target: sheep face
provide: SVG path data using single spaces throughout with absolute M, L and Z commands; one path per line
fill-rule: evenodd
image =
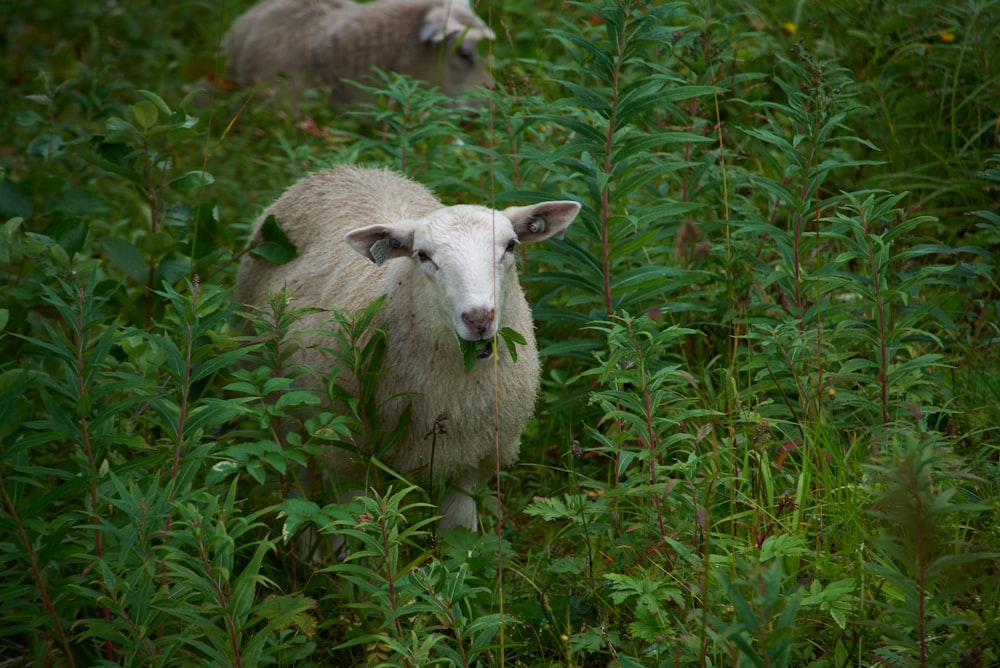
M 413 234 L 412 255 L 420 270 L 414 279 L 425 281 L 425 290 L 434 298 L 441 322 L 447 322 L 460 338 L 470 341 L 489 339 L 496 333 L 502 315 L 507 277 L 514 269 L 514 251 L 517 241 L 511 222 L 503 215 L 494 215 L 490 209 L 467 206 L 459 206 L 441 210 L 416 227 Z
M 417 78 L 425 78 L 439 85 L 443 93 L 453 96 L 480 86 L 490 87 L 494 83 L 477 52 L 477 45 L 482 40 L 494 40 L 495 35 L 478 16 L 473 13 L 470 8 L 448 2 L 431 9 L 424 18 L 419 37 L 423 47 L 421 55 L 412 59 L 399 70 Z M 427 78 L 430 72 L 438 73 L 437 77 Z
M 412 279 L 419 282 L 419 288 L 438 309 L 438 321 L 462 339 L 472 341 L 491 339 L 503 325 L 505 296 L 511 291 L 520 289 L 516 278 L 514 250 L 518 243 L 537 241 L 562 233 L 580 208 L 575 202 L 557 201 L 499 211 L 483 207 L 463 205 L 442 208 L 421 219 L 400 221 L 389 225 L 374 225 L 354 230 L 344 237 L 352 247 L 378 264 L 393 258 L 408 258 L 418 266 Z

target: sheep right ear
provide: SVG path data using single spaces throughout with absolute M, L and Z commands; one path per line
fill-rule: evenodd
M 412 255 L 413 231 L 411 226 L 401 223 L 391 225 L 377 224 L 353 230 L 345 235 L 345 239 L 355 251 L 379 265 L 392 258 L 408 256 Z
M 462 8 L 462 3 L 454 3 L 454 6 L 440 6 L 430 9 L 424 17 L 424 21 L 419 34 L 422 43 L 439 44 L 456 35 L 464 34 L 464 39 L 474 44 L 481 39 L 493 40 L 495 35 L 472 11 L 467 2 Z M 461 13 L 467 16 L 457 16 Z

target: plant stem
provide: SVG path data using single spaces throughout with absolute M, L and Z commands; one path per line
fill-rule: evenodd
M 457 626 L 456 620 L 452 611 L 451 606 L 438 596 L 430 582 L 426 582 L 428 595 L 436 602 L 448 620 L 448 624 L 452 631 L 456 641 L 456 645 L 462 660 L 461 665 L 467 668 L 469 663 L 465 648 L 465 644 L 461 634 Z M 504 665 L 501 656 L 501 661 L 499 665 Z M 462 569 L 466 568 L 463 564 Z
M 627 44 L 626 30 L 624 26 L 620 33 L 612 74 L 611 97 L 608 124 L 605 139 L 603 172 L 606 176 L 612 174 L 614 167 L 612 160 L 612 155 L 617 124 L 618 111 L 620 100 L 620 80 L 621 70 L 625 61 L 625 53 Z M 614 314 L 614 308 L 610 277 L 610 247 L 609 236 L 610 200 L 609 187 L 606 182 L 601 189 L 601 249 L 604 301 L 608 319 Z
M 15 505 L 11 499 L 0 477 L 0 491 L 5 509 L 13 521 L 17 535 L 28 561 L 33 576 L 37 585 L 43 606 L 50 617 L 63 652 L 66 658 L 67 664 L 70 668 L 75 668 L 75 660 L 64 628 L 47 589 L 37 555 L 25 530 Z
M 868 215 L 862 206 L 859 210 L 863 230 L 866 240 L 866 247 L 872 278 L 872 289 L 878 334 L 879 347 L 878 354 L 878 373 L 877 380 L 880 386 L 883 425 L 889 423 L 888 398 L 888 352 L 885 304 L 881 296 L 882 286 L 881 276 L 872 242 L 867 240 L 870 234 Z
M 231 601 L 228 589 L 223 587 L 212 574 L 212 567 L 205 548 L 203 537 L 199 531 L 198 536 L 198 547 L 200 556 L 207 578 L 212 582 L 219 604 L 222 609 L 233 652 L 234 667 L 242 668 L 242 659 L 240 649 L 240 638 L 232 612 L 228 609 Z
M 161 205 L 160 192 L 168 170 L 168 166 L 164 161 L 159 172 L 159 182 L 154 185 L 153 180 L 154 166 L 151 162 L 151 150 L 147 138 L 144 134 L 142 142 L 142 151 L 144 156 L 146 181 L 142 191 L 150 210 L 150 236 L 155 235 L 158 230 Z M 144 325 L 144 329 L 149 330 L 152 321 L 154 298 L 154 283 L 156 266 L 155 258 L 149 257 L 148 275 L 146 289 L 146 305 Z
M 641 379 L 641 390 L 643 398 L 644 416 L 646 431 L 647 444 L 650 454 L 649 468 L 650 472 L 650 484 L 655 487 L 657 483 L 657 467 L 658 463 L 657 450 L 657 441 L 653 425 L 655 419 L 649 390 L 646 361 L 637 339 L 630 320 L 625 320 Z M 654 493 L 652 497 L 661 540 L 666 541 L 666 532 L 662 513 L 660 511 L 660 497 L 658 493 Z
M 197 321 L 198 291 L 200 280 L 196 274 L 192 280 L 191 315 L 191 321 L 185 326 L 185 361 L 183 371 L 184 375 L 181 386 L 181 396 L 179 404 L 179 412 L 177 426 L 177 437 L 172 468 L 172 477 L 176 478 L 179 471 L 179 465 L 184 443 L 185 436 L 184 432 L 191 388 L 191 378 L 192 356 L 195 345 L 194 326 L 193 322 Z
M 394 564 L 393 562 L 387 529 L 388 525 L 388 521 L 385 515 L 385 509 L 383 508 L 382 516 L 379 520 L 381 533 L 383 552 L 386 574 L 386 581 L 388 589 L 390 609 L 396 612 L 397 604 L 395 586 L 395 581 L 393 571 Z M 403 634 L 400 621 L 398 615 L 394 615 L 393 622 L 397 638 L 402 642 Z M 411 661 L 404 659 L 407 666 L 413 665 Z
M 100 521 L 97 484 L 98 469 L 92 445 L 87 416 L 84 414 L 79 417 L 80 421 L 81 439 L 87 460 L 90 497 L 90 514 L 94 525 L 95 555 L 100 559 L 103 555 L 103 535 L 100 525 Z M 77 291 L 77 318 L 75 336 L 75 356 L 77 391 L 77 400 L 81 401 L 87 392 L 85 385 L 85 349 L 86 343 L 84 313 L 86 305 L 84 288 L 80 286 Z M 114 660 L 114 647 L 108 638 L 104 643 L 105 659 L 110 662 Z M 111 621 L 110 611 L 106 605 L 101 605 L 104 621 Z M 100 586 L 102 594 L 108 594 L 103 581 Z

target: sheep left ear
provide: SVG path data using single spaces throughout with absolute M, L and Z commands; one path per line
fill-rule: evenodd
M 539 241 L 552 237 L 562 238 L 565 230 L 573 220 L 581 208 L 579 203 L 572 201 L 551 201 L 528 206 L 512 207 L 507 208 L 503 212 L 512 223 L 520 243 Z
M 414 232 L 412 226 L 402 223 L 390 225 L 377 224 L 353 230 L 345 235 L 345 239 L 354 250 L 379 265 L 392 258 L 408 256 L 412 255 L 412 248 Z

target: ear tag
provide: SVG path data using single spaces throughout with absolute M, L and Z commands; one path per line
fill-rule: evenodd
M 373 243 L 369 250 L 370 255 L 377 265 L 381 265 L 388 259 L 391 252 L 401 247 L 401 243 L 398 239 L 391 237 L 384 237 Z
M 372 244 L 369 250 L 370 256 L 377 265 L 382 265 L 387 258 L 388 254 L 389 239 L 383 238 Z
M 531 220 L 528 226 L 530 232 L 534 234 L 538 234 L 544 232 L 546 228 L 546 223 L 544 219 L 540 217 L 536 217 Z

